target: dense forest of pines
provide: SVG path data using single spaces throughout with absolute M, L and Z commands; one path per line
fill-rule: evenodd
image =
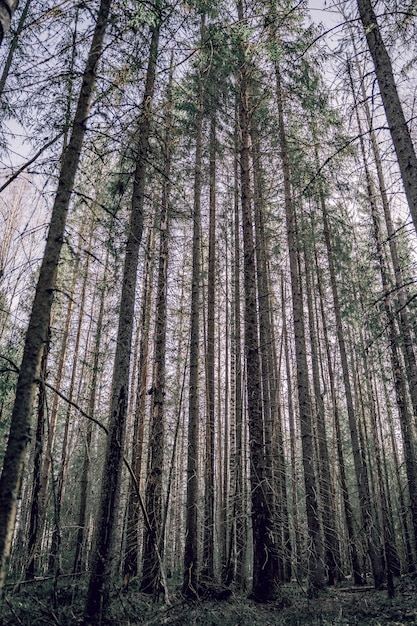
M 342 586 L 380 590 L 393 599 L 401 581 L 417 572 L 417 161 L 415 152 L 417 84 L 417 0 L 347 0 L 319 3 L 295 0 L 0 0 L 0 556 L 0 586 L 13 623 L 140 624 L 142 615 L 125 616 L 135 597 L 149 598 L 155 606 L 172 606 L 173 597 L 189 602 L 235 595 L 284 611 L 294 587 L 312 601 Z M 50 622 L 26 619 L 12 598 L 29 590 L 40 598 Z M 65 593 L 78 601 L 60 622 Z M 118 604 L 126 613 L 117 622 Z

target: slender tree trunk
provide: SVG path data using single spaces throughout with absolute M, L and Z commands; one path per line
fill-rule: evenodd
M 308 256 L 305 243 L 304 246 L 304 257 L 306 281 L 306 286 L 311 354 L 313 383 L 315 402 L 318 453 L 317 457 L 320 481 L 319 485 L 321 494 L 325 560 L 329 585 L 334 585 L 339 581 L 341 560 L 338 543 L 336 523 L 336 516 L 334 508 L 334 496 L 330 471 L 330 462 L 328 448 L 323 395 L 320 382 L 320 370 L 316 323 L 314 317 L 312 276 L 309 268 L 313 266 Z
M 272 486 L 268 479 L 269 471 L 264 438 L 264 418 L 262 404 L 262 388 L 259 337 L 259 325 L 256 274 L 256 262 L 251 199 L 250 170 L 250 112 L 249 91 L 250 71 L 243 40 L 239 50 L 240 63 L 238 80 L 239 95 L 240 172 L 244 261 L 244 282 L 245 304 L 244 320 L 245 326 L 245 339 L 247 402 L 249 433 L 251 495 L 252 507 L 253 559 L 253 596 L 256 601 L 265 602 L 277 598 L 280 592 L 277 582 L 278 549 L 275 542 L 272 505 Z M 243 21 L 243 4 L 238 0 L 238 19 Z
M 356 536 L 354 526 L 354 515 L 348 491 L 347 474 L 342 443 L 342 434 L 341 430 L 339 408 L 337 402 L 337 393 L 328 331 L 326 318 L 324 308 L 324 296 L 320 274 L 318 277 L 317 283 L 319 294 L 321 316 L 324 338 L 330 389 L 331 394 L 337 455 L 340 477 L 340 487 L 342 495 L 344 514 L 348 539 L 348 549 L 352 567 L 354 585 L 363 585 L 364 581 L 362 575 L 359 560 L 356 542 Z M 316 251 L 315 254 L 316 268 L 320 268 Z
M 201 234 L 201 208 L 202 162 L 203 104 L 204 91 L 203 74 L 204 68 L 200 67 L 197 98 L 196 137 L 194 177 L 192 267 L 190 349 L 189 394 L 187 473 L 186 516 L 186 531 L 184 554 L 184 567 L 182 591 L 186 597 L 196 597 L 198 593 L 198 485 L 199 449 L 199 367 L 201 276 L 201 252 L 200 248 Z M 203 46 L 205 31 L 205 17 L 202 13 L 201 20 L 201 32 L 200 41 Z M 204 56 L 201 52 L 200 65 L 203 61 Z
M 126 421 L 131 351 L 139 250 L 143 230 L 145 178 L 151 121 L 151 111 L 154 89 L 161 17 L 158 13 L 152 32 L 145 86 L 138 128 L 138 142 L 131 208 L 131 214 L 125 255 L 120 303 L 118 329 L 111 395 L 111 407 L 109 421 L 109 427 L 96 532 L 96 542 L 94 550 L 85 611 L 87 623 L 100 623 L 106 611 L 109 598 L 109 588 L 114 551 L 115 525 L 118 505 L 123 456 Z M 160 11 L 160 4 L 155 10 Z
M 31 417 L 37 381 L 39 377 L 42 351 L 46 341 L 59 261 L 68 209 L 78 166 L 95 81 L 111 4 L 111 0 L 101 0 L 93 37 L 83 77 L 70 140 L 67 149 L 63 155 L 59 181 L 51 218 L 48 235 L 25 340 L 24 349 L 17 386 L 9 436 L 0 484 L 0 589 L 3 587 L 13 534 L 16 516 L 17 499 L 19 494 L 25 461 L 27 445 L 31 438 Z M 0 6 L 0 42 L 8 25 L 7 16 L 11 13 L 5 10 L 6 0 L 3 0 Z M 17 2 L 8 1 L 7 5 L 13 10 Z
M 303 539 L 301 531 L 301 526 L 299 518 L 298 490 L 297 487 L 298 483 L 297 468 L 296 441 L 297 437 L 296 432 L 295 413 L 294 408 L 290 350 L 290 346 L 288 336 L 288 327 L 286 311 L 286 295 L 284 285 L 284 277 L 282 272 L 281 279 L 281 301 L 282 311 L 283 343 L 285 359 L 286 377 L 286 384 L 288 404 L 289 431 L 290 439 L 290 453 L 291 475 L 292 488 L 291 491 L 291 499 L 293 515 L 293 553 L 295 557 L 295 564 L 293 570 L 296 576 L 297 580 L 301 581 L 302 563 L 302 551 Z
M 205 500 L 203 554 L 202 576 L 209 581 L 214 581 L 214 527 L 215 523 L 214 512 L 214 447 L 215 425 L 215 266 L 216 244 L 216 114 L 213 110 L 210 120 L 210 148 L 209 181 L 210 194 L 209 201 L 209 248 L 207 302 L 207 396 L 206 448 L 205 469 Z
M 166 515 L 162 510 L 162 491 L 164 456 L 164 418 L 166 359 L 168 257 L 170 215 L 169 207 L 172 149 L 172 60 L 167 95 L 167 111 L 165 123 L 164 174 L 159 225 L 160 232 L 158 277 L 154 345 L 154 360 L 152 390 L 152 400 L 148 468 L 148 476 L 146 488 L 146 509 L 149 521 L 144 534 L 143 574 L 141 586 L 141 591 L 158 593 L 160 585 L 160 560 L 164 551 L 164 535 Z M 177 424 L 173 454 L 175 453 L 178 428 Z M 167 492 L 167 507 L 169 499 Z
M 86 428 L 86 433 L 84 453 L 81 474 L 80 501 L 78 514 L 77 535 L 73 569 L 74 574 L 82 571 L 85 560 L 85 541 L 86 519 L 88 492 L 90 463 L 92 435 L 93 431 L 93 422 L 89 419 Z M 105 282 L 108 274 L 109 251 L 109 247 L 107 247 L 103 276 L 103 283 L 100 288 L 100 304 L 95 333 L 93 353 L 94 354 L 92 368 L 89 397 L 87 407 L 87 412 L 89 416 L 94 417 L 96 401 L 96 397 L 99 367 L 100 363 L 100 350 L 102 335 L 106 290 Z
M 379 535 L 377 535 L 372 514 L 370 491 L 369 483 L 364 456 L 364 451 L 360 445 L 359 429 L 355 412 L 346 348 L 345 337 L 339 299 L 330 233 L 326 204 L 322 193 L 320 198 L 323 220 L 324 235 L 328 258 L 334 312 L 336 321 L 336 330 L 340 355 L 348 416 L 357 485 L 358 489 L 364 535 L 366 539 L 375 584 L 376 588 L 380 588 L 384 578 L 384 569 L 381 554 L 382 554 Z
M 13 35 L 12 41 L 11 41 L 8 53 L 3 69 L 0 79 L 0 98 L 2 97 L 4 89 L 9 73 L 12 63 L 15 51 L 16 51 L 21 33 L 24 27 L 29 10 L 32 0 L 26 0 L 26 2 L 21 13 L 17 27 Z M 1 21 L 1 3 L 0 1 L 0 23 Z
M 373 61 L 383 104 L 398 162 L 410 211 L 416 229 L 417 231 L 417 157 L 404 114 L 395 82 L 390 58 L 382 38 L 371 0 L 357 0 L 360 17 L 364 28 L 368 45 Z
M 314 464 L 314 453 L 313 430 L 307 359 L 301 279 L 298 267 L 297 236 L 293 200 L 291 196 L 289 158 L 285 131 L 283 105 L 281 87 L 281 78 L 277 62 L 275 68 L 279 132 L 282 166 L 284 178 L 284 190 L 287 237 L 290 261 L 292 296 L 297 372 L 297 379 L 304 475 L 307 521 L 310 542 L 308 560 L 309 564 L 308 577 L 309 596 L 315 596 L 324 585 L 324 574 L 320 520 L 316 496 L 318 492 Z
M 35 436 L 35 442 L 32 495 L 29 525 L 28 542 L 28 561 L 25 578 L 31 580 L 34 578 L 38 563 L 39 553 L 39 545 L 41 538 L 42 501 L 40 500 L 41 486 L 41 479 L 42 457 L 44 442 L 45 420 L 46 391 L 45 382 L 47 370 L 48 342 L 45 342 L 41 363 L 41 378 L 39 384 L 38 404 L 37 413 L 37 424 Z

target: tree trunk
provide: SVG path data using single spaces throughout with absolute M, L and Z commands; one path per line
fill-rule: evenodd
M 307 253 L 306 244 L 304 244 L 304 258 L 306 281 L 306 286 L 311 354 L 313 383 L 315 402 L 318 455 L 317 459 L 320 479 L 319 485 L 322 505 L 322 518 L 324 537 L 324 550 L 328 581 L 328 585 L 334 585 L 339 581 L 341 561 L 337 535 L 336 518 L 334 507 L 334 496 L 330 471 L 331 466 L 329 457 L 326 428 L 324 400 L 320 382 L 320 368 L 316 325 L 314 317 L 313 296 L 313 289 L 311 273 L 312 262 Z
M 38 408 L 37 411 L 37 424 L 35 436 L 35 443 L 33 475 L 33 483 L 29 525 L 28 540 L 28 562 L 25 575 L 26 580 L 33 580 L 37 569 L 39 553 L 39 546 L 41 539 L 42 503 L 40 499 L 41 487 L 41 478 L 42 456 L 44 444 L 45 416 L 46 394 L 45 380 L 47 373 L 48 342 L 45 342 L 41 363 L 41 378 L 39 382 Z
M 161 203 L 161 211 L 159 225 L 160 232 L 158 277 L 154 345 L 154 359 L 152 388 L 152 400 L 148 468 L 148 476 L 146 488 L 146 507 L 149 523 L 145 530 L 144 537 L 143 572 L 141 590 L 148 593 L 153 592 L 158 595 L 160 584 L 160 559 L 163 555 L 164 545 L 165 515 L 162 510 L 162 490 L 164 451 L 164 418 L 166 339 L 167 329 L 167 288 L 168 266 L 169 226 L 170 219 L 169 207 L 171 164 L 172 155 L 171 151 L 172 117 L 172 63 L 167 95 L 167 111 L 165 125 L 164 166 L 164 174 Z M 177 435 L 175 435 L 174 451 L 175 451 Z
M 118 329 L 111 395 L 111 405 L 107 443 L 96 532 L 96 543 L 93 555 L 85 613 L 87 623 L 100 623 L 106 611 L 109 598 L 109 588 L 114 552 L 114 532 L 117 513 L 123 457 L 128 395 L 129 377 L 139 250 L 142 237 L 144 217 L 143 213 L 146 169 L 151 121 L 151 112 L 154 89 L 161 17 L 158 13 L 152 33 L 145 86 L 138 127 L 138 141 L 131 207 L 131 213 L 125 255 L 120 303 Z
M 86 428 L 86 435 L 84 453 L 81 474 L 80 499 L 78 515 L 77 530 L 77 535 L 73 568 L 73 573 L 78 573 L 82 571 L 85 560 L 85 539 L 86 519 L 88 492 L 90 463 L 92 432 L 93 434 L 93 422 L 89 419 Z M 95 334 L 93 352 L 94 356 L 93 360 L 91 380 L 89 385 L 90 389 L 87 407 L 87 412 L 89 416 L 94 417 L 96 401 L 97 382 L 99 369 L 100 354 L 100 350 L 102 335 L 105 301 L 107 289 L 105 285 L 108 272 L 109 252 L 109 247 L 107 247 L 103 276 L 103 283 L 100 288 L 100 303 Z
M 58 266 L 69 204 L 77 170 L 95 81 L 111 4 L 111 0 L 101 0 L 93 37 L 83 77 L 70 140 L 61 162 L 61 171 L 50 223 L 49 230 L 24 345 L 24 351 L 18 380 L 9 436 L 0 484 L 0 589 L 3 588 L 15 523 L 17 500 L 19 494 L 25 461 L 27 445 L 31 438 L 31 417 L 37 381 L 40 374 L 40 366 L 43 347 L 46 342 Z M 0 7 L 0 43 L 8 24 L 7 17 L 11 14 L 5 8 L 7 0 L 2 0 Z M 8 1 L 7 5 L 13 10 L 17 2 Z
M 18 45 L 20 35 L 24 27 L 29 10 L 32 0 L 26 0 L 24 7 L 20 16 L 18 24 L 13 36 L 5 63 L 3 69 L 0 79 L 0 99 L 1 99 L 13 60 L 14 54 Z M 0 1 L 0 16 L 1 14 L 1 3 Z M 16 5 L 17 7 L 17 0 Z M 1 16 L 0 21 L 1 23 Z
M 202 176 L 202 137 L 204 84 L 203 79 L 203 68 L 200 67 L 197 99 L 195 161 L 194 170 L 193 231 L 192 254 L 191 316 L 190 323 L 190 352 L 188 437 L 187 470 L 186 518 L 184 557 L 184 567 L 182 591 L 186 597 L 195 598 L 198 594 L 198 488 L 199 430 L 199 391 L 200 317 L 201 271 L 201 252 L 200 248 L 201 234 L 201 198 Z M 205 31 L 205 17 L 202 13 L 201 20 L 201 30 L 200 41 L 203 46 Z M 204 57 L 201 52 L 200 59 L 200 65 Z
M 364 456 L 364 452 L 360 444 L 358 423 L 355 413 L 347 356 L 344 330 L 340 307 L 336 276 L 327 210 L 324 197 L 322 193 L 320 198 L 322 212 L 324 236 L 327 251 L 334 311 L 336 322 L 336 330 L 341 360 L 344 387 L 354 462 L 364 534 L 367 542 L 369 555 L 374 579 L 375 587 L 380 589 L 384 579 L 384 569 L 381 554 L 382 554 L 379 535 L 377 535 L 372 514 L 369 483 Z
M 371 0 L 357 0 L 360 16 L 365 32 L 368 45 L 373 61 L 383 104 L 398 162 L 410 211 L 416 231 L 417 229 L 417 157 L 404 114 L 394 79 L 391 61 L 382 38 Z
M 253 596 L 256 601 L 264 602 L 276 599 L 280 591 L 277 582 L 278 549 L 275 543 L 272 504 L 272 485 L 267 479 L 269 471 L 267 463 L 264 435 L 264 418 L 262 406 L 262 392 L 258 309 L 256 274 L 256 262 L 251 201 L 250 170 L 250 113 L 249 90 L 250 71 L 243 40 L 239 49 L 240 63 L 238 81 L 239 95 L 240 172 L 244 262 L 244 282 L 245 304 L 244 320 L 245 326 L 245 339 L 247 404 L 249 433 L 251 497 L 252 503 L 253 563 Z M 238 19 L 243 21 L 243 4 L 238 0 Z
M 275 66 L 277 104 L 278 112 L 279 135 L 284 183 L 284 194 L 287 237 L 290 261 L 291 282 L 297 371 L 297 380 L 304 476 L 307 519 L 309 537 L 308 574 L 309 595 L 314 598 L 324 586 L 323 551 L 319 513 L 316 496 L 318 492 L 314 464 L 314 449 L 312 415 L 310 398 L 302 292 L 301 280 L 298 267 L 297 234 L 293 201 L 291 196 L 289 160 L 285 130 L 280 74 L 277 62 Z
M 213 110 L 210 120 L 210 148 L 209 181 L 210 194 L 209 201 L 209 248 L 208 271 L 207 304 L 207 409 L 206 436 L 205 483 L 203 559 L 202 576 L 209 581 L 214 581 L 214 528 L 215 524 L 214 511 L 214 447 L 215 425 L 215 266 L 216 244 L 216 123 L 215 112 Z

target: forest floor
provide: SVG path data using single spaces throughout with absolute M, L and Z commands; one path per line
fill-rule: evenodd
M 404 576 L 396 581 L 395 598 L 389 599 L 386 591 L 377 591 L 371 587 L 357 588 L 346 585 L 326 590 L 318 599 L 309 600 L 301 587 L 297 585 L 285 585 L 283 589 L 284 601 L 280 604 L 257 604 L 246 597 L 232 594 L 226 599 L 208 600 L 190 603 L 185 601 L 173 590 L 170 595 L 171 607 L 164 603 L 162 598 L 157 603 L 147 596 L 138 592 L 133 584 L 126 595 L 116 590 L 111 605 L 111 616 L 105 624 L 113 626 L 320 626 L 338 625 L 343 626 L 379 625 L 402 626 L 417 625 L 417 577 Z M 82 611 L 85 594 L 85 585 L 82 581 L 70 582 L 68 578 L 61 578 L 55 590 L 51 581 L 37 581 L 14 588 L 7 586 L 6 592 L 0 602 L 0 626 L 79 626 L 83 624 Z

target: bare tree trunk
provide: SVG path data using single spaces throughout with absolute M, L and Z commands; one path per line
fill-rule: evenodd
M 280 74 L 277 62 L 275 68 L 279 132 L 282 166 L 284 178 L 284 190 L 287 236 L 290 264 L 295 341 L 297 372 L 297 380 L 304 475 L 307 521 L 309 537 L 308 574 L 308 584 L 310 596 L 314 597 L 324 585 L 323 551 L 320 520 L 316 495 L 318 491 L 314 463 L 314 449 L 312 415 L 309 385 L 301 278 L 299 274 L 298 263 L 297 238 L 295 215 L 291 190 L 289 162 L 285 128 Z
M 321 317 L 323 329 L 329 381 L 331 395 L 336 444 L 340 478 L 340 487 L 342 495 L 344 514 L 348 539 L 348 550 L 351 561 L 354 585 L 363 585 L 364 581 L 362 576 L 357 549 L 354 525 L 354 514 L 348 491 L 347 474 L 342 444 L 342 435 L 340 421 L 339 408 L 337 402 L 337 396 L 334 371 L 331 352 L 326 318 L 324 308 L 324 296 L 320 273 L 318 275 L 317 285 L 319 292 Z M 316 251 L 315 253 L 315 260 L 316 268 L 319 268 L 319 263 Z
M 184 553 L 184 567 L 182 591 L 186 597 L 196 597 L 198 593 L 198 499 L 199 419 L 199 367 L 201 271 L 201 252 L 200 248 L 201 232 L 201 198 L 202 176 L 202 137 L 204 85 L 203 80 L 203 68 L 200 67 L 197 100 L 196 137 L 194 177 L 192 267 L 190 349 L 189 393 L 188 440 L 187 467 L 186 522 L 186 533 Z M 205 31 L 205 17 L 202 13 L 201 20 L 201 32 L 200 41 L 203 46 Z M 200 64 L 204 61 L 201 53 Z
M 311 354 L 313 383 L 315 403 L 318 453 L 317 458 L 320 480 L 319 484 L 322 506 L 322 518 L 324 538 L 324 549 L 328 580 L 328 585 L 335 585 L 340 577 L 341 560 L 338 542 L 336 523 L 336 516 L 334 508 L 334 496 L 330 471 L 330 462 L 328 448 L 323 395 L 320 382 L 320 370 L 316 323 L 314 317 L 312 276 L 310 269 L 313 265 L 307 253 L 306 244 L 304 244 L 304 258 L 306 281 L 306 286 Z
M 24 27 L 29 10 L 32 0 L 27 0 L 21 14 L 19 20 L 17 27 L 15 31 L 10 45 L 9 50 L 3 69 L 0 79 L 0 98 L 2 97 L 4 89 L 9 73 L 10 69 L 16 49 L 18 44 L 19 38 Z M 0 16 L 1 14 L 1 1 L 0 3 Z M 16 5 L 17 7 L 17 0 Z M 1 23 L 1 16 L 0 21 Z
M 77 170 L 95 81 L 111 4 L 111 0 L 101 0 L 93 37 L 84 73 L 75 115 L 71 137 L 67 149 L 62 157 L 60 176 L 51 218 L 47 240 L 28 327 L 25 339 L 24 350 L 17 386 L 9 436 L 0 483 L 0 589 L 3 587 L 13 534 L 16 515 L 16 506 L 24 468 L 27 445 L 31 438 L 31 417 L 37 381 L 39 377 L 42 351 L 47 335 L 58 266 L 69 204 Z M 0 43 L 8 23 L 7 18 L 11 13 L 5 9 L 6 0 L 2 0 L 0 7 Z M 8 1 L 7 5 L 11 10 L 15 8 L 16 2 Z
M 154 89 L 161 19 L 161 10 L 157 7 L 156 21 L 152 31 L 145 87 L 138 127 L 138 142 L 131 208 L 131 213 L 124 262 L 118 329 L 111 395 L 111 407 L 109 419 L 109 430 L 103 474 L 100 503 L 97 521 L 96 538 L 86 603 L 85 616 L 87 623 L 100 623 L 106 611 L 109 598 L 109 589 L 114 553 L 114 532 L 118 505 L 123 456 L 127 409 L 131 349 L 132 339 L 139 250 L 142 237 L 144 216 L 143 214 L 146 168 L 151 121 L 151 112 Z
M 394 79 L 391 61 L 382 38 L 371 0 L 357 0 L 360 17 L 364 28 L 368 45 L 373 61 L 380 90 L 381 97 L 396 153 L 407 200 L 416 231 L 417 229 L 417 157 L 398 94 Z
M 41 537 L 42 503 L 40 498 L 41 492 L 41 480 L 42 458 L 44 443 L 46 394 L 45 382 L 47 371 L 48 342 L 45 342 L 41 364 L 41 378 L 39 382 L 38 408 L 37 411 L 37 424 L 35 436 L 35 442 L 32 495 L 29 525 L 28 542 L 28 562 L 25 575 L 26 579 L 30 580 L 34 578 L 38 563 L 39 551 L 39 545 Z
M 245 305 L 244 319 L 245 329 L 245 340 L 247 403 L 249 434 L 253 548 L 253 596 L 256 601 L 265 602 L 278 597 L 280 593 L 277 576 L 278 556 L 278 548 L 275 542 L 272 507 L 273 503 L 272 485 L 268 478 L 270 474 L 264 436 L 264 419 L 262 403 L 262 388 L 259 337 L 258 299 L 257 294 L 255 245 L 251 201 L 250 168 L 250 105 L 249 90 L 250 72 L 249 63 L 246 57 L 245 42 L 241 40 L 239 54 L 240 59 L 238 80 L 239 96 L 240 173 L 244 261 L 244 283 Z M 244 18 L 242 1 L 238 0 L 238 17 L 242 22 Z
M 81 477 L 80 500 L 78 516 L 76 545 L 74 559 L 73 572 L 78 573 L 82 571 L 85 560 L 85 539 L 86 519 L 88 492 L 92 433 L 93 431 L 93 422 L 89 419 L 86 428 L 86 434 L 83 463 L 82 464 Z M 92 372 L 90 384 L 90 389 L 87 410 L 88 415 L 94 417 L 96 401 L 97 383 L 98 376 L 103 323 L 106 292 L 105 285 L 108 271 L 109 251 L 109 247 L 107 247 L 103 276 L 103 283 L 100 289 L 100 303 L 94 340 Z
M 288 338 L 288 334 L 286 310 L 286 295 L 284 285 L 284 277 L 282 273 L 281 278 L 281 295 L 283 338 L 283 344 L 285 360 L 289 426 L 290 444 L 290 454 L 291 476 L 292 487 L 291 492 L 291 500 L 293 515 L 293 552 L 295 559 L 293 570 L 298 581 L 301 579 L 302 565 L 302 548 L 303 540 L 299 516 L 298 491 L 297 487 L 298 483 L 297 468 L 296 441 L 297 437 L 296 432 L 295 415 L 293 399 L 293 392 L 290 351 L 290 346 Z
M 215 523 L 214 510 L 214 447 L 215 425 L 215 265 L 216 243 L 216 122 L 216 114 L 213 110 L 210 120 L 210 152 L 209 175 L 209 248 L 207 302 L 207 393 L 208 397 L 207 408 L 206 437 L 205 480 L 205 504 L 202 576 L 209 581 L 214 581 L 214 527 Z

